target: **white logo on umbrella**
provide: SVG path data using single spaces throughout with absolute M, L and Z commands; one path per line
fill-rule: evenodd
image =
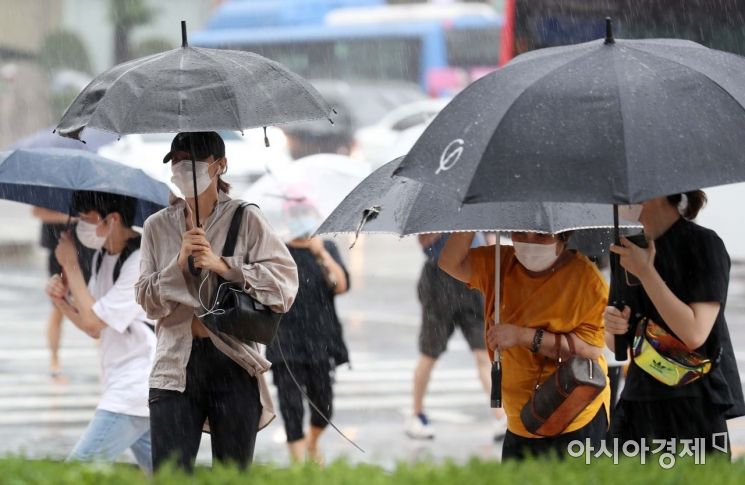
M 441 155 L 438 169 L 435 171 L 436 175 L 449 170 L 457 164 L 464 150 L 464 140 L 459 138 L 452 141 L 446 146 Z

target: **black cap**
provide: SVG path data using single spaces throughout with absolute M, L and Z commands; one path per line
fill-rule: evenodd
M 164 156 L 163 163 L 167 163 L 171 161 L 173 153 L 180 152 L 191 153 L 193 144 L 194 155 L 197 160 L 203 160 L 212 155 L 215 159 L 225 157 L 225 145 L 223 140 L 217 132 L 183 132 L 176 135 L 173 140 L 171 146 L 171 150 Z

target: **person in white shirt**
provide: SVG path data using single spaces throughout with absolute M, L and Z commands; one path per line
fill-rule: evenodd
M 78 261 L 77 252 L 70 232 L 62 233 L 55 254 L 63 270 L 63 275 L 53 275 L 47 286 L 47 293 L 54 304 L 74 325 L 94 339 L 100 339 L 100 361 L 102 372 L 103 393 L 92 420 L 69 456 L 68 461 L 114 460 L 127 449 L 131 449 L 140 467 L 147 472 L 152 472 L 151 446 L 148 403 L 148 379 L 154 358 L 156 339 L 151 322 L 135 299 L 134 286 L 139 276 L 140 254 L 140 236 L 132 227 L 136 209 L 136 200 L 128 197 L 104 193 L 79 191 L 74 193 L 72 208 L 80 215 L 76 233 L 83 245 L 96 250 L 93 259 L 90 280 L 86 283 Z

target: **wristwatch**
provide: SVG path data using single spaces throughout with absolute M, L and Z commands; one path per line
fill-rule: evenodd
M 537 353 L 539 350 L 543 339 L 544 333 L 544 329 L 538 328 L 535 333 L 533 338 L 531 347 L 530 349 L 532 353 Z

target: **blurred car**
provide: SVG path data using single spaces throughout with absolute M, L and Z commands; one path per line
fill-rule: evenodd
M 315 79 L 310 82 L 339 112 L 346 111 L 351 123 L 351 129 L 355 131 L 375 124 L 397 107 L 420 100 L 427 100 L 426 96 L 417 83 L 399 81 L 374 81 L 366 80 L 348 81 L 325 79 Z
M 267 167 L 283 165 L 290 162 L 290 158 L 287 149 L 287 140 L 281 129 L 269 127 L 267 133 L 271 147 L 265 147 L 263 129 L 246 130 L 243 135 L 239 132 L 225 131 L 220 133 L 225 143 L 228 162 L 228 171 L 224 179 L 233 185 L 236 192 L 241 192 L 256 180 L 267 172 Z M 171 175 L 170 165 L 162 163 L 163 156 L 169 151 L 174 134 L 135 134 L 123 136 L 120 140 L 100 148 L 97 152 L 103 156 L 141 169 L 150 175 L 168 184 L 172 189 L 176 189 L 170 182 Z
M 359 129 L 355 135 L 355 146 L 365 160 L 375 169 L 397 157 L 407 153 L 423 130 L 429 123 L 444 107 L 450 100 L 442 98 L 440 99 L 426 99 L 399 106 L 385 115 L 374 125 Z M 414 138 L 413 133 L 418 133 Z

